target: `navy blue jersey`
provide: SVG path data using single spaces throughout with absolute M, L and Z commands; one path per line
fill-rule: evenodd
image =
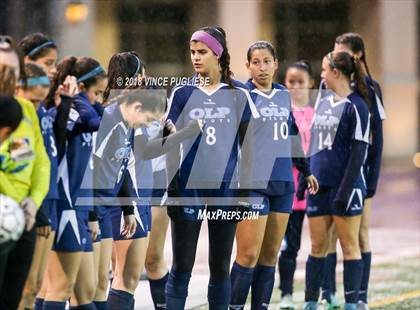
M 105 108 L 100 127 L 96 137 L 95 150 L 93 154 L 94 172 L 94 181 L 95 195 L 103 196 L 116 197 L 122 185 L 124 176 L 126 173 L 128 164 L 132 151 L 133 136 L 134 132 L 132 128 L 123 120 L 118 103 L 113 103 Z
M 43 137 L 45 148 L 49 158 L 51 165 L 50 180 L 50 184 L 49 191 L 44 199 L 59 199 L 58 192 L 57 182 L 58 168 L 58 161 L 57 157 L 58 153 L 55 141 L 54 128 L 54 123 L 57 112 L 57 109 L 54 107 L 47 110 L 44 104 L 45 103 L 41 103 L 37 110 L 38 117 L 39 119 L 41 132 Z
M 264 93 L 257 89 L 251 81 L 247 81 L 247 85 L 251 92 L 251 96 L 261 117 L 253 120 L 253 160 L 254 164 L 252 169 L 253 181 L 261 184 L 270 181 L 282 181 L 293 182 L 292 163 L 292 147 L 291 142 L 294 122 L 294 118 L 291 112 L 291 100 L 288 90 L 283 86 L 279 84 L 273 84 L 273 88 L 269 94 Z
M 73 208 L 78 197 L 92 197 L 92 190 L 91 177 L 89 173 L 91 169 L 87 169 L 88 165 L 93 165 L 91 158 L 93 143 L 93 135 L 99 128 L 103 110 L 102 106 L 98 102 L 94 105 L 91 104 L 83 92 L 73 98 L 72 107 L 67 125 L 68 136 L 67 139 L 66 153 L 63 159 L 60 163 L 59 170 L 60 179 L 59 186 L 59 193 L 61 198 L 67 199 Z M 79 205 L 78 209 L 92 209 L 92 205 Z M 84 185 L 82 188 L 82 181 Z
M 252 116 L 258 118 L 258 113 L 245 85 L 237 81 L 233 81 L 234 88 L 232 90 L 226 83 L 221 83 L 218 88 L 210 92 L 200 87 L 189 85 L 177 87 L 172 91 L 169 101 L 167 118 L 171 120 L 179 130 L 186 127 L 190 121 L 201 119 L 204 123 L 203 133 L 195 139 L 188 139 L 182 142 L 182 161 L 179 173 L 181 188 L 216 188 L 223 182 L 237 182 L 237 165 L 239 150 L 238 130 L 241 123 L 248 122 Z
M 344 176 L 353 142 L 355 140 L 366 142 L 366 147 L 369 140 L 369 126 L 370 120 L 369 111 L 367 105 L 361 96 L 358 93 L 354 92 L 347 97 L 339 101 L 334 101 L 334 95 L 330 95 L 320 99 L 317 103 L 311 134 L 311 144 L 310 148 L 311 160 L 310 159 L 311 170 L 318 180 L 320 186 L 335 187 L 339 186 Z M 362 168 L 354 187 L 366 189 Z
M 385 120 L 386 116 L 383 104 L 381 89 L 379 85 L 376 81 L 371 81 L 367 75 L 366 78 L 366 82 L 368 86 L 369 96 L 371 107 L 370 111 L 371 115 L 371 127 L 370 144 L 368 148 L 368 155 L 364 167 L 364 171 L 367 183 L 368 197 L 372 197 L 375 193 L 379 177 L 383 145 L 383 134 L 382 121 Z

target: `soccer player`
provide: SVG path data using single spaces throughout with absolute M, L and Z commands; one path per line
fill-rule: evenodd
M 167 138 L 150 140 L 146 128 L 156 119 L 155 113 L 160 107 L 162 111 L 165 104 L 166 95 L 161 96 L 153 90 L 140 88 L 138 84 L 127 87 L 123 85 L 118 85 L 118 79 L 133 78 L 140 80 L 145 76 L 144 66 L 137 53 L 133 52 L 116 53 L 110 60 L 108 76 L 109 82 L 104 98 L 110 103 L 105 110 L 103 120 L 97 136 L 97 141 L 93 159 L 95 196 L 104 200 L 100 205 L 100 221 L 109 216 L 112 223 L 112 236 L 114 240 L 115 261 L 114 276 L 107 302 L 110 309 L 132 309 L 134 305 L 134 299 L 133 295 L 138 283 L 144 265 L 151 222 L 150 202 L 153 180 L 151 159 L 163 154 L 167 146 L 176 141 L 170 138 L 182 139 L 185 133 L 188 138 L 188 132 L 184 131 Z M 101 258 L 105 267 L 109 266 L 111 256 L 107 255 L 107 263 Z M 172 124 L 168 121 L 165 126 L 171 131 Z M 192 135 L 198 127 L 190 127 Z M 118 204 L 107 204 L 107 200 L 114 201 Z M 107 268 L 99 272 L 108 272 Z M 99 303 L 95 300 L 97 307 Z
M 311 170 L 319 181 L 320 189 L 317 195 L 309 195 L 307 199 L 307 213 L 309 220 L 311 243 L 311 252 L 307 260 L 306 267 L 305 310 L 316 309 L 323 277 L 323 272 L 328 246 L 328 231 L 334 221 L 343 251 L 344 261 L 344 272 L 345 310 L 356 309 L 358 300 L 358 292 L 362 278 L 363 266 L 358 240 L 363 202 L 366 190 L 361 169 L 366 155 L 369 136 L 369 121 L 368 92 L 359 60 L 344 52 L 332 52 L 323 57 L 321 77 L 324 81 L 327 89 L 331 89 L 334 93 L 323 98 L 316 105 L 316 113 L 311 134 Z M 355 84 L 355 91 L 350 85 Z
M 358 59 L 363 65 L 365 75 L 365 79 L 368 86 L 369 99 L 372 104 L 370 111 L 371 115 L 371 135 L 367 158 L 363 168 L 367 188 L 367 192 L 364 204 L 359 237 L 359 241 L 362 254 L 363 266 L 363 274 L 361 286 L 359 293 L 359 309 L 368 309 L 367 302 L 367 296 L 370 272 L 371 260 L 371 252 L 369 240 L 368 229 L 370 217 L 371 199 L 375 194 L 379 177 L 383 145 L 383 133 L 382 122 L 386 117 L 384 109 L 380 85 L 373 79 L 370 73 L 366 58 L 366 52 L 364 43 L 362 37 L 356 33 L 346 33 L 336 37 L 334 50 L 346 52 Z M 333 237 L 330 242 L 329 252 L 326 263 L 326 272 L 325 285 L 323 285 L 323 297 L 335 304 L 336 299 L 334 295 L 335 291 L 336 241 L 336 233 L 332 232 Z
M 305 189 L 299 189 L 298 184 L 299 174 L 297 169 L 294 165 L 293 170 L 293 175 L 296 192 L 293 199 L 293 210 L 290 215 L 278 262 L 279 273 L 280 279 L 281 301 L 279 305 L 279 309 L 294 309 L 293 297 L 293 287 L 294 275 L 296 268 L 296 258 L 300 249 L 302 228 L 305 215 L 306 205 Z M 304 152 L 307 153 L 309 148 L 311 123 L 313 118 L 314 112 L 310 90 L 313 86 L 312 70 L 308 62 L 304 61 L 299 61 L 286 68 L 285 85 L 290 92 L 292 104 L 292 112 L 299 130 Z
M 26 36 L 19 42 L 18 47 L 22 52 L 24 56 L 24 63 L 33 62 L 42 67 L 47 73 L 49 79 L 52 80 L 56 71 L 56 64 L 58 56 L 57 47 L 54 41 L 53 41 L 44 34 L 39 32 L 37 33 L 33 33 Z
M 230 305 L 230 309 L 239 309 L 244 307 L 249 289 L 252 283 L 252 309 L 260 309 L 269 305 L 274 284 L 275 268 L 277 261 L 277 257 L 292 208 L 294 187 L 292 169 L 292 158 L 298 154 L 299 158 L 294 158 L 293 161 L 309 183 L 312 191 L 316 192 L 317 184 L 316 179 L 310 174 L 308 161 L 303 158 L 303 151 L 297 136 L 297 128 L 291 110 L 291 105 L 289 93 L 285 87 L 279 84 L 273 83 L 273 76 L 278 66 L 278 62 L 275 51 L 271 43 L 264 41 L 257 41 L 250 46 L 247 53 L 247 61 L 246 65 L 252 77 L 246 84 L 250 90 L 251 96 L 261 117 L 253 121 L 252 132 L 253 144 L 252 183 L 252 197 L 258 197 L 263 202 L 252 206 L 260 212 L 257 220 L 245 220 L 239 223 L 236 234 L 237 248 L 237 255 L 231 271 L 231 281 L 232 289 Z
M 238 163 L 238 152 L 244 140 L 247 127 L 251 117 L 258 117 L 258 113 L 245 86 L 232 78 L 230 67 L 230 57 L 226 43 L 226 34 L 221 27 L 205 27 L 193 33 L 190 42 L 190 51 L 191 61 L 196 75 L 192 80 L 199 81 L 174 88 L 169 99 L 167 118 L 173 122 L 178 129 L 182 129 L 193 120 L 202 119 L 204 123 L 203 133 L 198 138 L 186 140 L 182 144 L 182 162 L 175 179 L 168 171 L 170 183 L 169 200 L 167 208 L 171 221 L 173 261 L 166 287 L 166 309 L 184 309 L 188 291 L 188 286 L 195 258 L 198 239 L 202 222 L 199 216 L 207 205 L 206 211 L 211 212 L 236 209 L 234 195 L 231 185 L 238 182 L 239 177 L 235 169 Z M 208 286 L 208 301 L 210 309 L 228 309 L 230 297 L 230 286 L 229 273 L 230 259 L 236 228 L 236 220 L 230 219 L 215 218 L 208 221 L 210 278 Z M 167 169 L 171 169 L 172 158 L 167 157 Z M 244 167 L 251 165 L 249 160 L 242 163 Z M 200 79 L 204 80 L 200 86 Z
M 57 72 L 52 83 L 49 98 L 54 98 L 57 89 L 64 81 L 69 74 L 76 77 L 80 93 L 73 97 L 72 106 L 67 124 L 67 137 L 65 153 L 59 164 L 59 181 L 58 188 L 60 200 L 57 205 L 58 227 L 52 252 L 49 258 L 47 270 L 48 284 L 43 309 L 64 309 L 67 301 L 71 296 L 71 305 L 85 309 L 90 309 L 94 307 L 92 302 L 96 284 L 93 265 L 92 240 L 96 239 L 98 225 L 96 220 L 89 213 L 92 209 L 92 205 L 82 205 L 76 202 L 78 198 L 91 194 L 89 190 L 82 188 L 82 184 L 92 151 L 92 133 L 98 130 L 103 109 L 99 102 L 102 101 L 102 94 L 106 86 L 106 78 L 105 71 L 96 60 L 86 57 L 66 57 L 57 67 Z

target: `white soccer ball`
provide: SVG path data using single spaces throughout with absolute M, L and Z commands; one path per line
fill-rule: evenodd
M 15 200 L 7 196 L 0 194 L 0 244 L 9 241 L 17 241 L 22 234 L 25 226 L 25 219 L 23 210 Z

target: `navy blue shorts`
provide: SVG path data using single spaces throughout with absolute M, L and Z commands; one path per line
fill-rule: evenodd
M 278 196 L 266 195 L 260 192 L 252 191 L 251 193 L 252 197 L 259 197 L 263 199 L 262 204 L 252 204 L 252 210 L 257 212 L 261 215 L 267 215 L 271 212 L 284 213 L 288 213 L 288 214 L 292 213 L 293 200 L 294 194 L 292 193 L 282 195 Z
M 151 206 L 138 206 L 134 208 L 135 216 L 137 221 L 137 225 L 136 230 L 134 234 L 130 239 L 134 239 L 145 238 L 151 230 L 152 219 L 151 214 Z M 108 209 L 110 214 L 112 225 L 113 240 L 128 240 L 120 234 L 123 227 L 124 222 L 124 218 L 122 208 L 119 206 L 109 206 Z
M 56 199 L 45 199 L 41 205 L 40 210 L 45 213 L 48 217 L 49 222 L 51 226 L 52 231 L 56 231 L 57 229 L 57 212 L 56 205 L 58 200 Z
M 60 252 L 92 252 L 92 241 L 91 232 L 88 225 L 88 210 L 78 210 L 70 207 L 70 206 L 66 200 L 61 199 L 57 201 L 57 218 L 58 226 L 53 247 L 53 250 Z
M 269 181 L 266 189 L 254 190 L 250 192 L 251 197 L 258 197 L 263 200 L 261 204 L 252 205 L 252 209 L 255 211 L 258 211 L 260 215 L 267 215 L 270 213 L 268 212 L 286 213 L 290 214 L 292 211 L 294 192 L 294 183 L 286 181 Z
M 316 195 L 307 195 L 307 205 L 306 212 L 309 218 L 310 217 L 331 215 L 342 216 L 354 216 L 362 214 L 364 202 L 364 192 L 359 188 L 354 188 L 349 199 L 344 209 L 336 209 L 333 205 L 333 201 L 335 198 L 338 188 L 321 188 Z
M 96 209 L 97 210 L 98 222 L 100 231 L 95 241 L 93 242 L 99 242 L 103 239 L 113 238 L 112 227 L 111 215 L 109 209 L 109 207 L 101 206 L 97 206 Z

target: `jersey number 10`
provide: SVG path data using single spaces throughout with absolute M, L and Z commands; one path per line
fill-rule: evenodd
M 287 122 L 283 122 L 279 124 L 280 123 L 276 122 L 273 124 L 274 128 L 274 134 L 273 139 L 276 141 L 280 140 L 279 139 L 279 135 L 280 135 L 282 139 L 286 140 L 288 137 L 288 126 Z

